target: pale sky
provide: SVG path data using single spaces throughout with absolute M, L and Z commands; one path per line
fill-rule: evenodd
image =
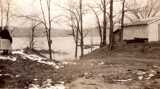
M 13 8 L 14 13 L 16 13 L 20 15 L 30 15 L 35 14 L 40 15 L 41 13 L 40 7 L 39 0 L 13 0 L 13 4 L 12 2 L 14 9 Z M 51 6 L 52 10 L 52 17 L 60 15 L 65 15 L 67 12 L 63 9 L 60 7 L 59 8 L 59 4 L 61 6 L 64 6 L 72 1 L 72 2 L 74 1 L 78 1 L 76 0 L 52 0 L 52 6 L 51 4 L 52 8 Z M 85 15 L 84 18 L 84 26 L 87 27 L 89 26 L 94 27 L 96 23 L 95 18 L 95 17 L 92 12 L 92 15 L 88 14 L 90 15 Z M 21 26 L 28 26 L 26 22 L 26 24 L 24 24 L 25 21 L 22 22 L 21 19 L 15 19 L 17 23 L 14 23 L 14 25 L 18 24 L 17 25 L 21 24 Z M 53 26 L 57 28 L 59 27 L 64 28 L 67 26 L 65 25 L 63 26 L 64 21 L 63 23 L 64 18 L 63 20 L 63 18 L 59 19 L 63 21 L 60 21 L 61 25 L 57 24 Z M 90 3 L 95 4 L 95 2 L 93 1 L 95 1 L 99 2 L 100 0 L 83 0 L 84 3 Z M 114 10 L 117 10 L 121 8 L 121 5 L 119 4 L 115 4 L 114 8 L 116 9 Z M 144 1 L 147 1 L 145 0 L 138 0 L 139 2 L 144 4 Z M 128 0 L 130 2 L 134 0 Z M 13 22 L 15 22 L 14 20 Z

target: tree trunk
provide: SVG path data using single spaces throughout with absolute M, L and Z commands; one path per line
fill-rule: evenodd
M 42 2 L 42 0 L 40 0 L 40 5 L 43 18 L 44 23 L 43 23 L 45 27 L 47 40 L 48 44 L 48 48 L 50 60 L 52 60 L 52 46 L 51 33 L 52 26 L 51 23 L 51 0 L 47 0 L 47 7 L 48 15 L 48 19 L 46 19 L 45 13 L 43 9 Z
M 78 55 L 78 42 L 79 38 L 78 29 L 80 28 L 77 28 L 76 35 L 76 41 L 75 39 L 76 43 L 75 52 L 75 56 L 77 59 Z
M 9 24 L 9 20 L 10 8 L 10 3 L 11 2 L 7 1 L 7 6 L 6 19 L 6 25 L 4 26 L 8 26 Z
M 110 28 L 109 41 L 109 49 L 111 52 L 113 45 L 113 0 L 110 0 Z
M 32 49 L 34 49 L 34 32 L 35 30 L 33 26 L 32 28 L 31 36 L 30 47 Z
M 120 37 L 121 45 L 123 42 L 123 38 L 124 26 L 124 19 L 125 11 L 124 10 L 125 0 L 123 0 L 122 7 L 122 12 L 121 25 Z
M 103 40 L 102 34 L 102 30 L 101 27 L 100 20 L 96 11 L 91 7 L 89 8 L 91 8 L 93 12 L 96 17 L 97 22 L 96 20 L 98 26 L 97 29 L 99 33 L 100 39 L 100 44 L 99 46 L 101 49 Z
M 52 45 L 51 47 L 52 43 L 50 31 L 49 29 L 49 39 L 48 43 L 49 49 L 50 60 L 52 60 Z
M 80 0 L 80 32 L 81 40 L 80 44 L 81 48 L 81 57 L 85 56 L 84 55 L 84 47 L 83 49 L 84 45 L 83 32 L 83 19 L 82 6 L 82 0 Z
M 51 6 L 51 2 L 52 1 L 48 0 L 47 4 L 48 3 L 47 7 L 48 5 L 48 15 L 49 25 L 48 34 L 49 38 L 48 36 L 48 42 L 49 50 L 50 60 L 52 60 L 52 46 L 51 33 L 52 26 L 51 23 L 51 9 L 50 4 Z
M 2 29 L 1 30 L 3 29 L 3 22 L 4 18 L 3 13 L 3 4 L 2 0 L 0 0 L 1 6 L 1 25 Z
M 103 34 L 102 47 L 105 46 L 106 46 L 106 31 L 107 27 L 107 23 L 106 19 L 107 21 L 106 14 L 106 0 L 103 0 L 103 10 L 104 8 L 103 15 Z

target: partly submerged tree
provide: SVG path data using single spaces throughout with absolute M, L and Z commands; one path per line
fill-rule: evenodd
M 64 16 L 68 18 L 70 23 L 69 26 L 71 27 L 72 31 L 72 36 L 74 37 L 76 46 L 75 49 L 75 57 L 79 56 L 78 55 L 78 46 L 80 46 L 80 53 L 81 51 L 80 56 L 83 57 L 84 55 L 84 38 L 85 38 L 87 34 L 84 34 L 83 23 L 83 19 L 84 11 L 83 7 L 82 0 L 78 0 L 80 1 L 74 3 L 74 5 L 70 3 L 69 4 L 68 6 L 70 7 L 66 7 L 60 6 L 61 7 L 67 11 L 68 13 L 69 11 L 69 16 Z
M 37 15 L 14 15 L 15 17 L 25 21 L 26 22 L 30 23 L 31 27 L 30 30 L 31 28 L 31 32 L 29 37 L 30 39 L 29 45 L 30 49 L 35 49 L 34 44 L 35 46 L 35 41 L 34 41 L 36 33 L 36 28 L 42 24 L 43 24 L 43 21 L 40 20 L 40 17 L 39 19 Z
M 35 49 L 35 39 L 36 29 L 41 23 L 42 22 L 37 23 L 36 21 L 32 20 L 31 21 L 31 36 L 30 45 L 30 49 L 33 49 L 31 50 Z
M 76 4 L 74 2 L 70 3 L 72 2 L 68 3 L 68 7 L 69 5 L 68 9 L 67 7 L 65 8 L 64 6 L 65 11 L 66 9 L 68 13 L 69 11 L 69 16 L 66 16 L 66 17 L 69 21 L 70 22 L 69 25 L 71 27 L 72 31 L 72 35 L 74 39 L 75 43 L 75 56 L 77 59 L 78 55 L 78 47 L 80 40 L 80 21 L 79 10 L 78 9 L 80 8 L 76 8 Z
M 43 1 L 46 2 L 43 4 L 46 4 L 46 10 L 47 8 L 46 14 L 43 7 L 43 5 L 42 0 L 39 0 L 40 2 L 41 9 L 43 21 L 43 24 L 45 28 L 46 32 L 47 39 L 49 50 L 48 48 L 50 59 L 52 60 L 53 59 L 52 56 L 52 42 L 51 35 L 52 25 L 51 12 L 51 0 L 47 0 Z
M 109 19 L 108 20 L 109 16 L 109 12 L 107 12 L 107 9 L 109 9 L 108 6 L 109 5 L 108 0 L 100 0 L 100 3 L 96 3 L 97 6 L 96 7 L 94 6 L 89 5 L 91 6 L 89 6 L 94 14 L 96 18 L 96 22 L 98 27 L 97 28 L 99 33 L 100 39 L 100 47 L 103 47 L 107 45 L 107 27 Z M 102 18 L 103 20 L 100 19 L 100 16 L 104 17 Z M 99 9 L 97 12 L 96 9 Z M 100 11 L 100 15 L 99 13 Z
M 103 37 L 104 34 L 102 32 L 101 22 L 98 12 L 91 6 L 89 6 L 94 14 L 96 18 L 97 28 L 96 28 L 98 31 L 100 39 L 99 47 L 101 48 L 102 47 Z

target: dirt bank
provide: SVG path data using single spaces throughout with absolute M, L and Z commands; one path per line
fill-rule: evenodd
M 41 56 L 40 58 L 32 54 L 25 54 L 17 52 L 14 53 L 20 53 L 18 54 L 12 55 L 11 59 L 16 58 L 16 60 L 9 60 L 5 59 L 5 60 L 0 58 L 0 79 L 1 77 L 0 86 L 2 88 L 24 88 L 28 89 L 29 88 L 31 84 L 37 85 L 39 87 L 35 89 L 44 88 L 44 84 L 46 84 L 46 80 L 49 81 L 49 85 L 65 84 L 65 88 L 57 88 L 60 89 L 160 89 L 160 63 L 159 59 L 146 58 L 142 58 L 126 56 L 125 51 L 124 54 L 120 52 L 119 53 L 123 55 L 113 56 L 107 56 L 105 48 L 96 51 L 90 54 L 82 59 L 77 61 L 63 62 L 55 64 L 52 61 L 42 60 Z M 101 56 L 102 54 L 105 54 L 105 55 Z M 30 88 L 33 89 L 35 88 Z

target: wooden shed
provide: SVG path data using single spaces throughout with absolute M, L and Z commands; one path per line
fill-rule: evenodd
M 124 25 L 124 27 L 123 40 L 131 40 L 137 38 L 148 39 L 149 42 L 158 41 L 160 41 L 160 18 L 147 18 L 149 19 L 145 19 L 133 22 L 134 23 L 128 23 Z M 120 36 L 120 29 L 118 29 L 114 31 L 114 39 L 115 41 L 119 41 L 119 37 L 117 36 Z

